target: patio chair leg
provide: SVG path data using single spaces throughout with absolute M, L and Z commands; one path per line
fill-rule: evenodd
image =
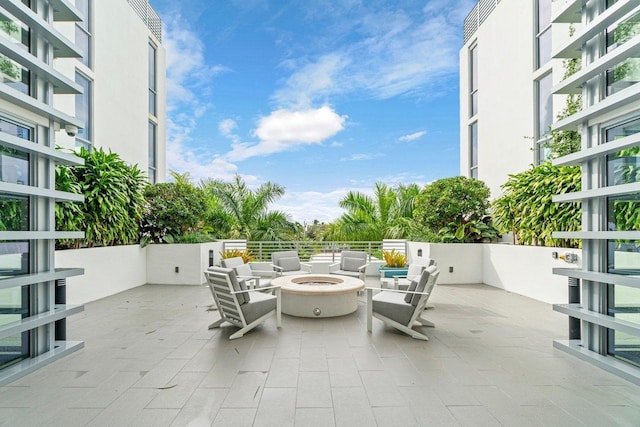
M 221 324 L 224 323 L 225 319 L 222 319 L 222 318 L 218 320 L 210 325 L 209 325 L 208 329 L 212 329 L 220 327 Z
M 281 307 L 281 288 L 277 288 L 274 290 L 277 298 L 276 303 L 276 318 L 277 328 L 281 328 L 282 324 Z
M 372 299 L 373 295 L 372 294 L 373 290 L 371 289 L 366 289 L 367 295 L 367 330 L 370 334 L 372 331 L 372 319 L 373 315 L 372 304 Z
M 435 324 L 432 322 L 425 319 L 421 317 L 417 317 L 419 318 L 415 321 L 421 325 L 428 327 L 435 327 Z

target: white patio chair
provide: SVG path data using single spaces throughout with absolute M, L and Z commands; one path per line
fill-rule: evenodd
M 358 278 L 363 281 L 365 280 L 365 272 L 367 265 L 368 254 L 366 252 L 358 251 L 342 251 L 340 261 L 339 263 L 334 263 L 329 265 L 330 273 L 333 274 L 344 275 Z
M 221 266 L 224 268 L 231 268 L 235 271 L 236 275 L 239 280 L 245 280 L 248 282 L 251 289 L 258 288 L 258 289 L 270 286 L 271 279 L 275 278 L 276 272 L 272 270 L 271 271 L 263 270 L 254 270 L 249 263 L 245 263 L 242 257 L 232 257 L 221 260 Z
M 290 251 L 285 251 L 275 252 L 271 254 L 273 268 L 278 275 L 294 275 L 311 273 L 312 269 L 312 264 L 301 262 L 298 252 L 294 250 Z
M 373 291 L 378 289 L 367 287 L 367 331 L 372 332 L 372 318 L 376 317 L 385 323 L 407 334 L 416 339 L 429 340 L 426 335 L 412 328 L 417 325 L 432 327 L 436 325 L 422 317 L 429 297 L 432 292 L 437 280 L 439 272 L 435 266 L 430 266 L 423 271 L 418 280 L 414 280 L 407 291 L 393 290 L 384 290 L 373 297 Z
M 380 279 L 381 283 L 381 287 L 386 288 L 393 287 L 393 289 L 406 290 L 409 288 L 411 281 L 415 279 L 429 266 L 436 265 L 435 260 L 428 258 L 422 263 L 412 263 L 408 265 L 408 270 L 406 275 L 401 275 Z
M 275 295 L 267 294 L 249 289 L 244 280 L 238 280 L 233 269 L 225 268 L 211 267 L 204 273 L 221 318 L 207 327 L 211 329 L 220 327 L 225 321 L 241 329 L 229 336 L 229 340 L 239 338 L 271 316 L 276 315 L 277 328 L 281 328 L 281 292 L 280 287 L 276 286 L 267 287 L 275 290 Z

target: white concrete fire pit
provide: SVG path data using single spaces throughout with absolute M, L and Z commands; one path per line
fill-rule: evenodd
M 282 313 L 299 317 L 332 317 L 345 315 L 357 311 L 357 292 L 364 289 L 364 283 L 359 279 L 347 276 L 316 274 L 305 274 L 307 275 L 283 276 L 272 280 L 272 285 L 281 285 L 282 299 Z

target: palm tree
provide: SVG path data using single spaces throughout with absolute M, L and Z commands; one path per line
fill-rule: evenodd
M 220 213 L 215 218 L 227 220 L 227 238 L 242 238 L 250 240 L 286 240 L 287 236 L 295 232 L 295 226 L 290 220 L 286 213 L 279 211 L 269 211 L 268 206 L 285 194 L 285 187 L 269 182 L 263 184 L 255 190 L 250 189 L 238 174 L 231 182 L 224 182 L 217 180 L 206 180 L 201 182 L 201 187 L 215 199 L 212 204 L 218 203 Z
M 421 189 L 416 184 L 402 185 L 394 188 L 381 183 L 376 183 L 373 197 L 357 192 L 350 192 L 340 201 L 340 206 L 347 211 L 337 222 L 335 227 L 330 228 L 332 234 L 343 236 L 350 240 L 381 240 L 385 238 L 403 238 L 410 237 L 413 223 L 412 219 L 413 201 Z

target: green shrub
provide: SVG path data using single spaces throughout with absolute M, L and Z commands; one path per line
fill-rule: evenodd
M 459 176 L 437 180 L 423 189 L 416 198 L 413 216 L 418 226 L 425 229 L 425 234 L 436 233 L 453 223 L 459 225 L 467 222 L 480 220 L 486 215 L 489 204 L 489 190 L 483 182 L 476 179 Z
M 172 243 L 179 237 L 192 233 L 202 232 L 207 213 L 207 200 L 203 191 L 189 183 L 180 183 L 162 183 L 150 185 L 145 189 L 144 196 L 146 200 L 145 213 L 141 226 L 141 242 L 143 246 L 149 243 Z

